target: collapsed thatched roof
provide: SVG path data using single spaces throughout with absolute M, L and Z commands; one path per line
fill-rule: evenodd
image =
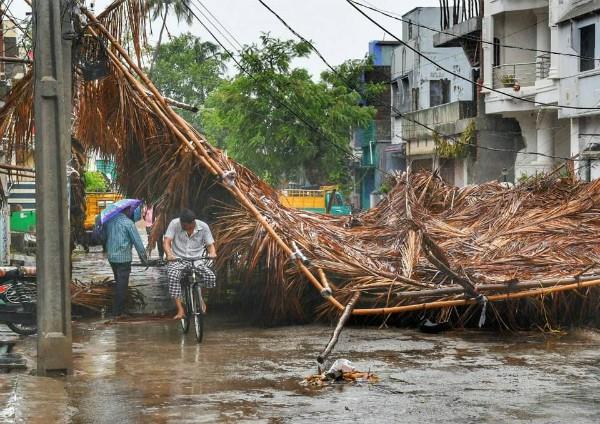
M 506 189 L 495 183 L 461 189 L 446 186 L 435 174 L 399 175 L 394 189 L 378 207 L 355 218 L 325 216 L 286 208 L 279 203 L 277 193 L 249 170 L 226 156 L 177 116 L 139 68 L 139 53 L 143 31 L 140 22 L 144 14 L 139 1 L 119 2 L 97 22 L 90 13 L 85 35 L 107 44 L 111 73 L 101 81 L 85 81 L 76 73 L 74 85 L 75 107 L 73 133 L 84 146 L 116 158 L 120 185 L 127 195 L 160 202 L 163 218 L 190 204 L 198 211 L 214 198 L 220 200 L 215 227 L 222 264 L 227 260 L 247 276 L 259 268 L 267 271 L 262 281 L 262 307 L 275 317 L 302 315 L 306 291 L 311 285 L 324 295 L 329 311 L 339 310 L 359 290 L 361 296 L 355 315 L 377 315 L 480 303 L 515 296 L 534 296 L 567 288 L 587 287 L 600 283 L 596 277 L 573 280 L 568 278 L 593 272 L 600 256 L 600 183 L 568 182 L 550 177 L 532 182 L 515 189 Z M 13 88 L 0 115 L 0 130 L 13 146 L 30 146 L 33 125 L 31 72 Z M 126 34 L 133 35 L 136 59 L 132 59 L 119 44 Z M 294 253 L 295 245 L 309 258 L 310 264 Z M 334 296 L 328 296 L 327 285 L 331 286 Z

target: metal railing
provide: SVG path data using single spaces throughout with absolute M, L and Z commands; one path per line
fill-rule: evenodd
M 493 88 L 512 87 L 516 84 L 518 84 L 522 87 L 531 86 L 535 85 L 536 77 L 536 62 L 532 62 L 528 63 L 505 64 L 493 67 Z
M 502 64 L 493 68 L 493 88 L 513 87 L 517 83 L 520 87 L 534 86 L 536 80 L 544 79 L 548 77 L 550 68 L 550 54 L 542 54 L 536 58 L 535 62 L 508 64 Z

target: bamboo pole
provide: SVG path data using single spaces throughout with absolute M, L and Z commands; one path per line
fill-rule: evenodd
M 195 113 L 199 111 L 199 108 L 195 106 L 176 100 L 165 96 L 162 97 L 171 105 L 180 109 L 182 109 L 190 111 Z M 150 92 L 147 93 L 151 94 Z
M 177 138 L 190 148 L 195 155 L 200 159 L 209 171 L 218 176 L 223 175 L 223 171 L 217 163 L 208 154 L 202 144 L 205 140 L 201 141 L 182 118 L 172 110 L 164 98 L 142 70 L 136 65 L 123 48 L 107 29 L 85 8 L 81 8 L 88 18 L 102 33 L 111 43 L 130 67 L 140 78 L 153 95 L 152 97 L 145 95 L 150 99 L 155 98 L 161 105 L 163 110 L 159 114 L 163 120 L 174 132 Z M 219 182 L 222 186 L 232 193 L 242 205 L 246 207 L 286 254 L 292 257 L 293 251 L 279 236 L 254 205 L 248 200 L 246 196 L 237 185 L 230 185 L 225 182 Z M 295 263 L 308 280 L 317 290 L 321 291 L 323 287 L 311 272 L 300 260 L 296 258 Z M 187 138 L 164 115 L 163 111 L 167 113 L 171 119 L 180 124 L 186 130 Z M 331 296 L 326 299 L 340 310 L 344 308 L 342 304 Z M 113 60 L 123 66 L 113 52 L 106 50 Z M 88 27 L 91 33 L 97 37 L 99 36 L 92 28 Z M 199 149 L 195 148 L 188 140 L 192 140 Z M 126 77 L 131 80 L 129 72 L 125 70 Z M 134 83 L 135 88 L 141 89 L 138 84 Z
M 395 314 L 407 312 L 419 311 L 469 305 L 478 303 L 478 299 L 460 299 L 458 300 L 449 300 L 393 307 L 362 309 L 355 309 L 352 314 L 361 316 L 370 315 L 378 315 Z M 487 296 L 487 300 L 492 302 L 530 297 L 555 293 L 583 288 L 592 287 L 600 285 L 600 279 L 596 279 L 588 281 L 533 290 Z
M 170 129 L 179 140 L 186 144 L 189 149 L 194 152 L 195 148 L 179 130 L 169 119 L 164 113 L 157 103 L 153 102 L 153 100 L 157 100 L 157 96 L 152 96 L 142 87 L 140 82 L 135 79 L 127 69 L 120 61 L 118 57 L 112 51 L 108 50 L 107 51 L 108 56 L 113 60 L 113 64 L 122 72 L 125 77 L 146 101 L 162 120 L 166 126 Z M 198 158 L 207 169 L 214 174 L 216 174 L 216 172 L 208 162 L 201 156 L 197 156 Z M 88 28 L 92 35 L 98 37 L 98 35 L 92 27 Z
M 3 169 L 16 171 L 27 172 L 35 174 L 35 169 L 21 166 L 17 165 L 7 164 L 0 164 L 0 169 Z
M 29 64 L 33 64 L 33 61 L 29 59 L 26 59 L 15 57 L 0 56 L 0 62 L 15 63 Z
M 559 285 L 595 280 L 600 278 L 599 274 L 585 277 L 569 277 L 557 279 L 522 281 L 524 282 L 505 283 L 483 284 L 475 286 L 479 292 L 500 291 L 505 293 L 514 292 L 524 289 L 535 288 L 540 288 Z M 399 292 L 394 294 L 396 298 L 409 298 L 433 296 L 445 296 L 456 295 L 464 293 L 464 289 L 460 287 L 445 287 L 445 288 L 426 290 L 415 290 Z M 403 285 L 399 283 L 376 283 L 355 288 L 352 290 L 366 291 L 370 289 L 387 288 L 396 285 Z
M 323 364 L 326 359 L 329 355 L 337 343 L 344 326 L 350 317 L 355 306 L 360 297 L 360 292 L 356 292 L 350 300 L 346 305 L 344 309 L 328 343 L 324 350 L 318 355 L 317 360 L 319 364 Z

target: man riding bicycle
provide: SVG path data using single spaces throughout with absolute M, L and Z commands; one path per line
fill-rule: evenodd
M 167 267 L 167 272 L 170 296 L 175 299 L 177 313 L 174 319 L 182 319 L 185 314 L 182 299 L 182 293 L 181 280 L 184 272 L 192 267 L 193 261 L 205 256 L 205 250 L 208 254 L 207 258 L 212 259 L 216 258 L 216 250 L 213 237 L 207 224 L 197 219 L 193 211 L 183 208 L 179 218 L 173 219 L 168 226 L 164 236 L 164 251 L 168 262 Z M 216 285 L 216 277 L 212 270 L 205 264 L 196 263 L 196 267 L 201 273 L 204 287 L 211 288 Z

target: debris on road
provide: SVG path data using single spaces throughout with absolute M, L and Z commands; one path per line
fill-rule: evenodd
M 346 359 L 337 359 L 331 366 L 328 371 L 306 377 L 303 383 L 310 386 L 322 386 L 330 383 L 339 382 L 353 383 L 356 382 L 366 382 L 373 383 L 378 381 L 378 377 L 374 374 L 370 372 L 365 372 L 357 371 L 356 369 L 350 361 Z
M 79 306 L 94 312 L 100 313 L 103 309 L 112 307 L 114 279 L 106 278 L 99 281 L 82 282 L 76 279 L 71 282 L 71 303 L 75 306 Z M 141 308 L 145 305 L 144 297 L 140 290 L 134 287 L 128 287 L 128 293 L 126 303 L 127 308 L 130 310 Z

